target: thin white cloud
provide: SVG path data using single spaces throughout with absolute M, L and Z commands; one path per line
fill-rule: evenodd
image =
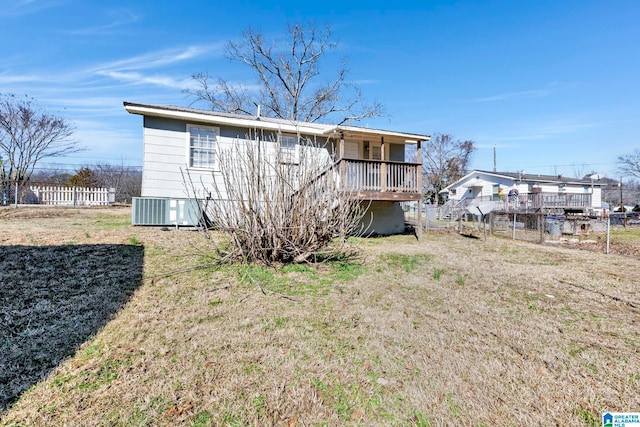
M 222 52 L 223 43 L 216 43 L 214 44 L 189 46 L 185 48 L 175 48 L 146 53 L 141 55 L 102 64 L 96 67 L 94 71 L 100 73 L 118 71 L 127 71 L 149 69 L 157 68 L 197 58 L 213 52 Z
M 14 3 L 13 7 L 8 7 L 9 10 L 18 10 L 23 9 L 31 5 L 36 3 L 36 0 L 21 0 Z
M 0 74 L 0 85 L 10 85 L 12 84 L 23 83 L 41 81 L 39 77 L 34 75 L 27 75 L 23 74 L 19 75 L 5 74 Z
M 81 145 L 88 149 L 79 156 L 88 159 L 105 159 L 116 160 L 122 156 L 132 159 L 139 164 L 142 155 L 141 146 L 142 137 L 139 129 L 135 127 L 128 129 L 121 127 L 114 128 L 112 124 L 97 120 L 86 119 L 73 122 L 76 128 L 73 138 L 79 141 Z M 127 115 L 123 112 L 124 119 L 128 119 Z M 93 163 L 93 161 L 88 161 L 85 163 Z
M 381 80 L 369 79 L 358 79 L 360 80 L 355 80 L 352 82 L 358 85 L 363 85 L 378 84 L 382 82 Z
M 515 92 L 504 93 L 486 97 L 472 99 L 471 102 L 491 102 L 508 100 L 519 99 L 527 99 L 538 98 L 548 96 L 553 92 L 547 89 L 543 89 L 541 90 L 531 90 Z
M 112 20 L 108 24 L 101 25 L 75 30 L 68 31 L 68 34 L 88 36 L 93 35 L 103 35 L 111 33 L 117 28 L 136 22 L 140 20 L 140 16 L 128 9 L 110 9 L 106 12 Z
M 75 107 L 90 108 L 102 108 L 106 106 L 121 103 L 120 97 L 114 96 L 89 96 L 91 97 L 84 96 L 73 98 L 75 97 L 64 97 L 58 98 L 48 98 L 48 101 L 54 103 L 63 104 L 63 103 L 71 108 Z
M 102 71 L 100 74 L 122 82 L 137 85 L 149 84 L 159 86 L 178 89 L 184 89 L 192 86 L 192 78 L 177 80 L 171 77 L 155 75 L 155 76 L 146 75 L 136 72 Z
M 0 16 L 22 16 L 37 13 L 43 10 L 57 6 L 63 3 L 63 1 L 53 1 L 55 0 L 47 1 L 25 0 L 14 1 L 8 0 L 2 0 L 0 3 Z
M 100 64 L 83 71 L 88 75 L 84 78 L 88 79 L 92 76 L 98 78 L 106 78 L 115 82 L 118 87 L 122 84 L 130 86 L 150 85 L 179 90 L 193 88 L 194 82 L 191 76 L 185 77 L 183 72 L 179 77 L 172 76 L 165 71 L 158 73 L 142 73 L 146 71 L 156 69 L 164 69 L 191 61 L 196 61 L 211 54 L 218 55 L 222 53 L 223 43 L 217 43 L 165 49 L 146 53 L 131 57 Z
M 92 118 L 97 121 L 112 117 L 122 117 L 123 111 L 123 101 L 122 97 L 80 97 L 70 98 L 46 98 L 41 100 L 48 105 L 55 106 L 62 108 L 60 114 L 77 123 L 88 118 Z

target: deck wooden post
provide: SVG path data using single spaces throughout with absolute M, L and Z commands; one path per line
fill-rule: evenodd
M 422 183 L 422 151 L 421 142 L 423 141 L 417 141 L 417 161 L 420 165 L 417 171 L 417 190 L 420 195 L 418 202 L 417 219 L 417 237 L 419 241 L 422 240 L 423 227 L 422 222 L 422 208 L 423 204 Z M 428 221 L 428 212 L 426 212 L 426 221 Z
M 345 148 L 344 133 L 340 132 L 339 146 L 338 149 L 339 160 L 340 164 L 339 165 L 340 185 L 343 190 L 348 190 L 346 179 L 346 163 L 344 160 L 344 150 Z M 340 234 L 340 242 L 343 243 L 346 241 L 346 237 L 345 228 L 344 215 L 341 215 Z
M 380 184 L 381 192 L 387 192 L 387 183 L 388 179 L 387 174 L 387 167 L 385 153 L 385 146 L 384 137 L 381 137 L 381 153 L 380 176 Z
M 346 180 L 346 164 L 344 160 L 344 133 L 341 132 L 340 135 L 339 145 L 338 150 L 340 165 L 339 164 L 340 182 L 343 190 L 347 189 Z

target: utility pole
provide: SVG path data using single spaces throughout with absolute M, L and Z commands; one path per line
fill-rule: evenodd
M 497 166 L 496 151 L 496 147 L 494 144 L 493 153 L 493 172 L 497 172 Z
M 618 184 L 620 191 L 620 211 L 621 213 L 624 212 L 623 198 L 622 185 L 622 178 L 620 178 L 620 182 Z

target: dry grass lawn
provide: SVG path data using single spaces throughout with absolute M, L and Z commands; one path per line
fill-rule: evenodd
M 130 209 L 3 209 L 0 213 L 0 425 L 22 426 L 175 425 L 281 425 L 285 426 L 348 425 L 482 426 L 511 425 L 600 426 L 601 411 L 640 411 L 640 263 L 637 258 L 519 242 L 489 237 L 487 241 L 462 237 L 453 232 L 428 233 L 421 243 L 410 236 L 360 240 L 362 259 L 330 262 L 319 267 L 299 266 L 280 268 L 200 267 L 208 263 L 198 233 L 182 229 L 137 228 L 129 225 Z

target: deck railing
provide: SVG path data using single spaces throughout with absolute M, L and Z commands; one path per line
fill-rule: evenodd
M 345 190 L 354 191 L 377 192 L 420 193 L 418 176 L 420 164 L 412 163 L 371 160 L 341 159 L 339 167 L 341 181 Z
M 542 208 L 584 208 L 592 206 L 592 194 L 569 194 L 547 193 L 521 193 L 517 197 L 505 196 L 501 198 L 496 195 L 462 199 L 458 202 L 458 206 L 465 207 L 479 203 L 483 203 L 491 201 L 495 203 L 495 209 L 525 211 L 536 210 Z
M 587 207 L 592 206 L 591 194 L 561 194 L 539 193 L 531 193 L 528 195 L 531 200 L 533 206 L 538 207 Z

